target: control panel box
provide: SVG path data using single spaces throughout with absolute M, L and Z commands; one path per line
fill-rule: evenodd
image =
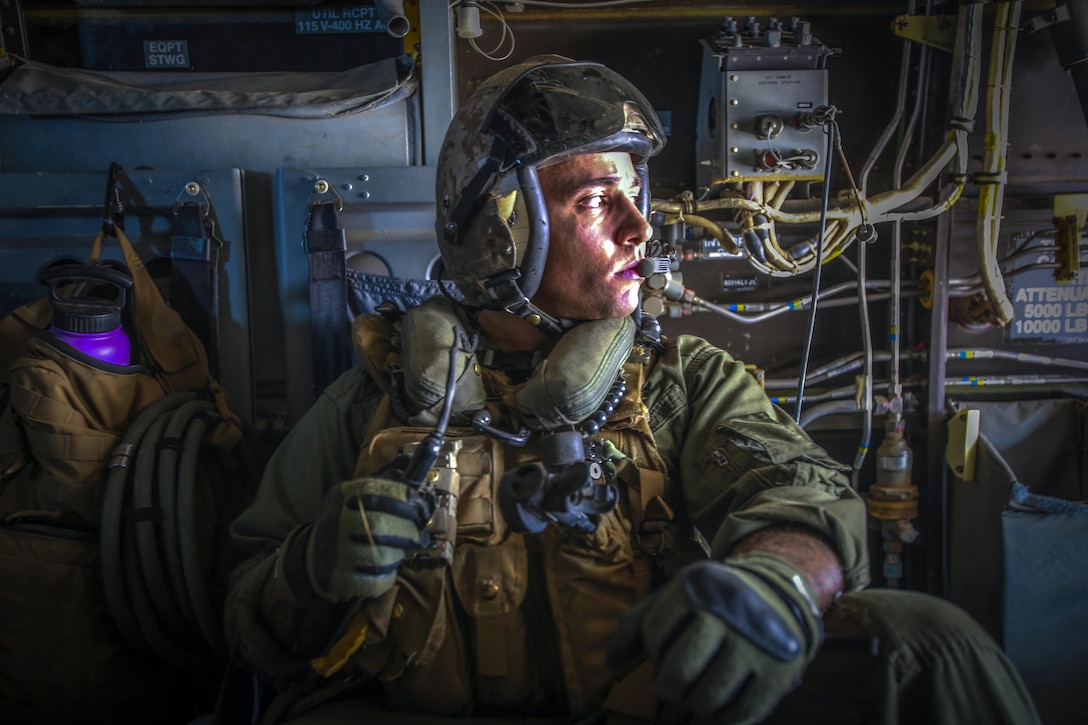
M 742 27 L 728 18 L 719 33 L 701 41 L 704 49 L 696 134 L 696 182 L 703 187 L 717 182 L 822 180 L 826 166 L 826 136 L 821 127 L 812 125 L 810 116 L 828 103 L 828 82 L 825 62 L 831 51 L 813 38 L 807 24 L 794 19 L 784 25 L 773 18 L 765 24 L 750 18 Z

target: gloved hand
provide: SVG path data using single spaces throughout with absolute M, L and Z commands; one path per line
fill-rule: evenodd
M 286 559 L 297 561 L 303 566 L 295 567 L 285 566 L 288 578 L 301 579 L 302 571 L 291 577 L 291 569 L 304 569 L 304 577 L 309 588 L 318 596 L 329 601 L 340 602 L 358 598 L 375 598 L 385 593 L 395 583 L 397 570 L 408 548 L 422 544 L 422 531 L 431 513 L 424 501 L 405 483 L 383 478 L 370 477 L 346 481 L 335 486 L 326 494 L 313 525 L 303 530 L 289 542 Z M 298 583 L 293 583 L 291 589 L 298 590 Z
M 714 715 L 716 723 L 757 723 L 766 717 L 784 695 L 797 686 L 822 637 L 822 622 L 814 605 L 810 586 L 790 564 L 775 556 L 749 553 L 725 562 L 698 562 L 684 567 L 676 576 L 625 615 L 608 649 L 608 662 L 615 668 L 643 654 L 656 668 L 655 690 L 663 701 L 683 704 L 698 715 Z

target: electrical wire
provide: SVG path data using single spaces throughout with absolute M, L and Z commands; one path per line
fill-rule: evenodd
M 810 407 L 803 414 L 800 422 L 801 428 L 806 428 L 812 423 L 819 419 L 828 415 L 857 413 L 862 412 L 857 406 L 856 401 L 850 400 L 833 400 Z M 876 409 L 864 417 L 870 419 L 870 428 L 873 414 L 886 414 L 888 406 L 886 401 L 877 403 Z M 852 482 L 853 487 L 857 487 L 856 482 Z
M 809 373 L 809 383 L 820 383 L 858 369 L 865 365 L 865 353 L 862 351 L 838 358 Z M 765 390 L 772 390 L 796 388 L 797 384 L 797 378 L 769 378 L 764 381 Z M 885 362 L 891 357 L 887 351 L 873 351 L 873 362 Z
M 473 51 L 490 61 L 499 62 L 506 60 L 512 56 L 516 47 L 515 35 L 499 5 L 504 3 L 519 11 L 526 6 L 532 6 L 563 9 L 588 9 L 646 3 L 652 0 L 605 0 L 598 2 L 556 2 L 548 0 L 455 0 L 448 5 L 452 11 L 460 7 L 474 6 L 489 14 L 500 23 L 502 30 L 500 38 L 490 50 L 481 49 L 475 36 L 464 36 Z M 503 54 L 498 54 L 508 41 L 510 45 Z
M 864 196 L 868 190 L 868 180 L 869 174 L 886 147 L 905 114 L 907 90 L 907 82 L 909 75 L 910 59 L 914 41 L 905 38 L 902 43 L 900 63 L 900 75 L 898 85 L 899 91 L 896 100 L 896 106 L 892 117 L 887 124 L 860 170 L 860 189 Z M 908 16 L 913 14 L 914 2 L 908 2 L 906 12 Z
M 946 350 L 946 360 L 972 360 L 993 359 L 1008 360 L 1026 364 L 1073 368 L 1077 369 L 1088 370 L 1088 361 L 1054 357 L 999 349 L 979 348 L 957 348 Z
M 476 35 L 465 35 L 459 36 L 468 40 L 469 45 L 476 53 L 489 60 L 496 62 L 500 62 L 509 58 L 514 52 L 516 45 L 516 41 L 513 30 L 509 25 L 502 11 L 495 3 L 502 0 L 453 0 L 449 5 L 450 9 L 466 8 L 474 10 L 473 15 L 475 19 Z M 487 51 L 480 48 L 476 39 L 480 34 L 479 17 L 475 9 L 481 9 L 496 19 L 501 24 L 502 34 L 493 48 Z M 495 55 L 503 46 L 509 38 L 509 47 L 504 55 Z M 458 15 L 458 23 L 463 21 Z
M 872 387 L 874 354 L 866 284 L 867 254 L 868 244 L 863 242 L 858 244 L 857 252 L 858 260 L 857 295 L 858 301 L 859 323 L 862 335 L 863 353 L 863 371 L 860 381 L 860 409 L 865 412 L 862 422 L 862 432 L 851 470 L 851 483 L 856 491 L 860 483 L 860 473 L 871 444 L 872 430 L 872 412 L 873 404 Z
M 710 311 L 742 324 L 753 324 L 763 322 L 788 312 L 807 310 L 811 303 L 811 295 L 784 302 L 760 303 L 736 303 L 725 306 L 709 302 L 699 297 L 689 290 L 683 290 L 691 296 L 690 303 L 693 309 Z M 856 287 L 856 282 L 848 281 L 820 290 L 819 301 L 826 307 L 842 306 L 859 302 L 857 297 L 835 298 L 838 293 Z M 890 282 L 881 280 L 870 280 L 865 283 L 868 290 L 885 290 L 890 288 Z M 888 299 L 891 293 L 875 293 L 867 296 L 870 302 Z M 921 296 L 925 293 L 920 286 L 902 294 L 906 296 Z M 752 315 L 740 314 L 746 311 L 760 313 Z M 675 299 L 681 299 L 678 294 Z
M 1088 370 L 1088 361 L 988 348 L 953 348 L 946 351 L 946 360 L 955 361 L 1006 360 L 1026 366 L 1035 365 L 1083 370 Z M 809 373 L 809 383 L 822 383 L 849 373 L 864 366 L 865 351 L 858 351 L 827 362 Z M 767 377 L 764 381 L 764 387 L 766 391 L 788 390 L 797 386 L 797 378 L 781 378 Z M 911 350 L 901 354 L 901 360 L 926 360 L 929 352 L 922 350 Z M 892 357 L 888 351 L 874 351 L 873 356 L 874 363 L 886 363 Z M 786 398 L 775 398 L 775 400 L 795 400 L 793 396 Z M 978 379 L 978 376 L 961 376 L 966 379 Z
M 848 399 L 853 399 L 856 393 L 856 386 L 851 385 L 849 386 L 844 386 L 818 393 L 812 393 L 806 394 L 805 402 L 811 402 Z M 786 405 L 796 403 L 796 395 L 784 395 L 770 397 L 771 402 L 777 405 Z M 924 381 L 913 381 L 904 387 L 922 387 L 925 385 Z M 883 383 L 887 381 L 875 381 Z
M 945 387 L 969 387 L 973 388 L 996 387 L 1010 387 L 1028 385 L 1083 385 L 1088 384 L 1088 377 L 1081 377 L 1054 375 L 992 375 L 988 376 L 966 375 L 958 378 L 948 377 L 945 382 Z
M 516 42 L 514 32 L 507 22 L 501 10 L 491 2 L 481 2 L 479 7 L 494 17 L 501 23 L 502 33 L 495 45 L 490 51 L 485 51 L 480 48 L 475 38 L 469 39 L 469 44 L 477 53 L 490 60 L 497 62 L 508 59 L 514 53 Z M 508 37 L 510 46 L 504 55 L 495 55 L 502 47 Z
M 557 2 L 550 0 L 494 0 L 497 2 L 503 2 L 513 5 L 535 6 L 553 8 L 584 9 L 615 6 L 650 2 L 653 0 L 603 0 L 599 2 Z
M 821 220 L 817 246 L 816 262 L 814 267 L 813 286 L 809 318 L 802 355 L 795 412 L 795 421 L 800 421 L 804 398 L 805 380 L 813 339 L 821 279 L 823 254 L 825 238 L 826 218 L 830 190 L 832 162 L 837 126 L 833 116 L 825 128 L 828 136 L 827 145 L 827 152 L 821 203 Z

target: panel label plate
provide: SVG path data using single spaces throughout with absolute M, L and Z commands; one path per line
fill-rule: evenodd
M 189 49 L 187 40 L 167 40 L 143 40 L 145 67 L 150 70 L 165 69 L 188 69 L 190 65 Z
M 294 12 L 294 30 L 297 35 L 318 34 L 387 33 L 387 25 L 378 15 L 375 6 L 352 6 L 350 7 L 324 7 Z
M 1031 269 L 1016 275 L 1011 281 L 1011 297 L 1016 317 L 1006 327 L 1006 337 L 1011 340 L 1041 340 L 1066 343 L 1079 342 L 1088 342 L 1088 275 L 1081 273 L 1072 283 L 1060 284 L 1056 283 L 1052 269 Z M 1042 263 L 1051 263 L 1055 260 L 1052 252 L 1041 252 L 1035 261 Z

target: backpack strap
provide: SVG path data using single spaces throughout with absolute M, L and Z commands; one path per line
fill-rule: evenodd
M 151 357 L 154 374 L 167 393 L 195 390 L 209 390 L 222 420 L 212 438 L 213 444 L 230 447 L 241 438 L 241 420 L 231 408 L 225 392 L 211 374 L 204 345 L 176 311 L 165 302 L 146 267 L 121 228 L 115 225 L 112 230 L 119 242 L 125 261 L 133 280 L 133 304 L 136 330 L 145 350 Z M 91 264 L 97 261 L 106 237 L 106 230 L 99 231 L 92 245 Z

